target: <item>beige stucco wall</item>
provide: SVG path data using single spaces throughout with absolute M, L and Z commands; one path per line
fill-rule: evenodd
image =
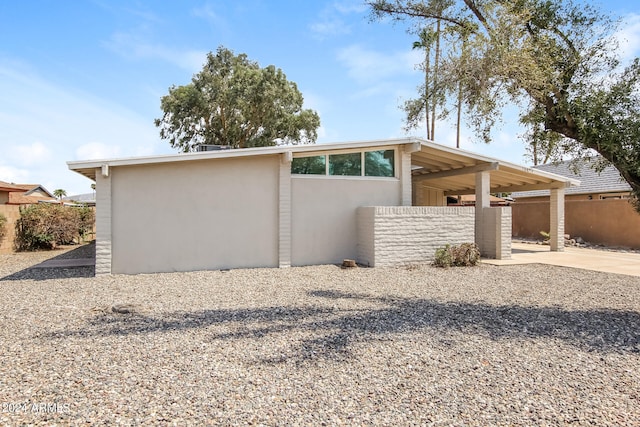
M 253 267 L 278 267 L 278 192 L 279 156 L 272 155 L 248 158 L 223 159 L 131 166 L 110 167 L 112 218 L 111 216 L 112 273 L 134 273 L 184 271 L 211 269 Z
M 340 263 L 344 259 L 355 259 L 357 254 L 357 230 L 356 209 L 361 206 L 396 206 L 402 203 L 402 188 L 400 179 L 385 179 L 329 177 L 300 177 L 292 176 L 292 266 L 315 264 Z
M 481 234 L 482 240 L 476 242 L 480 248 L 482 256 L 495 259 L 511 259 L 511 240 L 512 218 L 512 212 L 511 207 L 486 207 L 482 209 L 482 226 L 485 228 Z
M 590 200 L 582 200 L 566 199 L 565 204 L 565 223 L 564 232 L 574 238 L 580 237 L 589 243 L 635 248 L 640 249 L 640 216 L 633 208 L 629 201 L 624 199 Z M 512 205 L 513 213 L 513 221 L 512 234 L 516 237 L 542 239 L 540 231 L 548 232 L 550 227 L 550 218 L 549 213 L 550 205 L 548 197 L 546 201 L 530 202 L 518 202 Z
M 12 253 L 14 248 L 15 230 L 16 223 L 20 218 L 20 206 L 14 205 L 0 205 L 0 214 L 3 214 L 7 219 L 5 236 L 0 241 L 0 254 L 5 254 Z

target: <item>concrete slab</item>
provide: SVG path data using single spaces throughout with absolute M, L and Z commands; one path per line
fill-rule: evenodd
M 54 258 L 45 261 L 30 268 L 61 268 L 84 267 L 93 267 L 95 264 L 95 258 L 81 258 L 59 259 Z
M 506 265 L 529 264 L 535 263 L 562 266 L 618 274 L 640 276 L 640 254 L 634 253 L 617 252 L 571 247 L 566 247 L 563 252 L 551 252 L 549 246 L 513 242 L 512 247 L 512 259 L 504 260 L 482 259 L 483 263 L 494 265 Z

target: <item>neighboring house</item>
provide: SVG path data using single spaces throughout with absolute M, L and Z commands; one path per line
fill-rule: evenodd
M 20 207 L 24 205 L 36 204 L 45 201 L 56 201 L 55 197 L 47 190 L 43 186 L 36 184 L 18 184 L 0 181 L 0 214 L 4 216 L 7 220 L 6 226 L 8 231 L 2 240 L 0 240 L 0 253 L 12 253 L 15 236 L 13 231 L 16 223 L 20 217 Z
M 628 202 L 631 188 L 613 166 L 608 166 L 599 173 L 592 167 L 597 158 L 580 163 L 576 172 L 568 161 L 560 163 L 535 166 L 535 169 L 560 175 L 574 179 L 579 179 L 581 183 L 579 187 L 566 189 L 565 222 L 565 231 L 572 237 L 580 237 L 589 243 L 623 247 L 640 248 L 640 216 Z M 547 231 L 549 223 L 544 213 L 549 203 L 549 192 L 544 190 L 516 192 L 511 195 L 515 202 L 513 206 L 513 233 L 514 237 L 540 238 L 540 231 Z
M 363 265 L 382 266 L 431 260 L 438 246 L 476 241 L 485 257 L 509 258 L 511 251 L 511 211 L 509 207 L 490 207 L 489 194 L 550 187 L 555 203 L 547 213 L 556 225 L 552 230 L 551 250 L 562 250 L 564 242 L 561 217 L 564 189 L 579 182 L 573 180 L 414 138 L 362 142 L 266 147 L 202 152 L 133 158 L 68 162 L 69 168 L 96 182 L 96 274 L 122 273 L 126 274 L 252 267 L 282 267 L 317 264 L 340 263 L 344 259 L 354 259 Z M 446 207 L 447 196 L 475 194 L 477 207 Z
M 623 179 L 615 167 L 610 165 L 604 168 L 601 172 L 597 172 L 593 167 L 592 159 L 578 164 L 578 171 L 573 169 L 569 161 L 565 161 L 557 164 L 549 164 L 534 166 L 536 170 L 548 172 L 574 179 L 579 180 L 581 184 L 577 187 L 568 188 L 565 193 L 566 200 L 593 200 L 616 199 L 628 198 L 630 193 L 631 188 L 627 182 Z M 529 202 L 539 200 L 548 200 L 549 194 L 549 190 L 536 190 L 538 191 L 516 192 L 510 195 L 515 201 L 525 201 Z
M 28 204 L 32 204 L 48 200 L 56 200 L 52 193 L 51 193 L 42 186 L 37 184 L 17 184 L 0 181 L 0 204 L 19 205 Z
M 76 204 L 88 206 L 92 207 L 96 205 L 95 196 L 95 191 L 90 193 L 86 193 L 69 196 L 63 197 L 62 200 L 66 204 Z

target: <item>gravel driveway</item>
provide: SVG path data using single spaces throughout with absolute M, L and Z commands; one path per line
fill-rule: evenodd
M 328 266 L 281 269 L 256 269 L 93 278 L 91 269 L 27 269 L 52 255 L 40 254 L 0 255 L 0 425 L 221 425 L 638 425 L 640 418 L 640 278 L 540 265 L 438 269 L 425 265 L 398 268 L 350 269 Z

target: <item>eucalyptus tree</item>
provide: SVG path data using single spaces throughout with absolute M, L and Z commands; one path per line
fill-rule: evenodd
M 441 69 L 440 78 L 449 81 L 461 81 L 466 116 L 478 136 L 487 142 L 491 141 L 491 132 L 505 107 L 514 105 L 520 109 L 520 122 L 527 127 L 530 150 L 536 159 L 553 160 L 568 156 L 576 159 L 597 153 L 616 168 L 631 187 L 637 203 L 640 193 L 640 59 L 636 58 L 627 64 L 621 64 L 614 35 L 617 26 L 609 17 L 590 5 L 569 0 L 458 0 L 443 8 L 443 0 L 368 0 L 374 18 L 390 17 L 422 27 L 439 21 L 466 31 L 466 55 L 449 56 Z
M 283 71 L 272 65 L 262 68 L 256 62 L 249 60 L 246 54 L 237 55 L 222 46 L 214 54 L 210 52 L 202 70 L 194 76 L 189 84 L 169 87 L 169 93 L 161 98 L 161 107 L 164 112 L 163 117 L 155 120 L 155 125 L 160 128 L 160 137 L 169 140 L 171 146 L 185 152 L 191 151 L 199 144 L 227 145 L 236 148 L 241 148 L 282 144 L 314 143 L 317 138 L 317 129 L 320 125 L 320 119 L 315 111 L 303 108 L 303 97 L 295 83 L 288 81 Z

